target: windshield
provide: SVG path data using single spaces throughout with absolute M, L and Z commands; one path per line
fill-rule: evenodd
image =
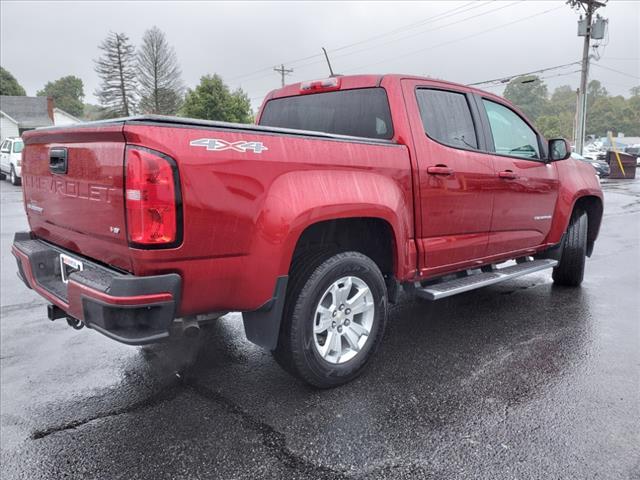
M 13 153 L 20 153 L 23 149 L 24 145 L 23 141 L 19 140 L 21 141 L 15 141 L 13 144 Z
M 343 135 L 383 139 L 390 139 L 393 135 L 391 116 L 386 91 L 382 88 L 364 88 L 304 95 L 274 99 L 267 102 L 260 120 L 260 125 L 323 132 Z

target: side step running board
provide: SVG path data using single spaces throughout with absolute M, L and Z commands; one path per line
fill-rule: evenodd
M 539 260 L 528 261 L 499 269 L 495 269 L 491 271 L 473 274 L 467 276 L 416 288 L 413 292 L 417 295 L 428 300 L 436 300 L 479 288 L 494 284 L 542 270 L 555 267 L 558 261 L 550 259 L 537 259 Z

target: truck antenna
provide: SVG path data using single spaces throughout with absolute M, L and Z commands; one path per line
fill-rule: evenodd
M 327 62 L 330 73 L 330 77 L 335 77 L 338 76 L 334 74 L 326 49 L 323 47 L 321 47 Z

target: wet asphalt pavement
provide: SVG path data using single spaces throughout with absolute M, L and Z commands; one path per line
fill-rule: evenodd
M 593 257 L 589 260 L 582 289 L 554 288 L 548 271 L 432 303 L 405 299 L 393 309 L 382 346 L 366 374 L 347 386 L 328 391 L 313 390 L 284 373 L 267 353 L 246 341 L 238 314 L 229 314 L 213 325 L 196 341 L 139 348 L 120 345 L 91 330 L 74 331 L 62 321 L 48 322 L 43 299 L 19 283 L 10 247 L 14 231 L 27 229 L 20 189 L 1 181 L 1 476 L 3 480 L 48 478 L 161 479 L 169 478 L 324 479 L 358 478 L 617 479 L 640 478 L 640 179 L 605 182 L 605 218 Z

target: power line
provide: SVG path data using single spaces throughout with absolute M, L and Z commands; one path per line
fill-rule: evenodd
M 474 19 L 515 5 L 525 0 L 516 0 L 515 2 L 490 10 L 461 19 L 455 21 L 450 23 L 419 31 L 378 44 L 353 51 L 337 55 L 331 58 L 341 58 L 360 53 L 376 48 L 382 47 L 394 42 L 421 35 L 435 31 Z M 454 16 L 496 1 L 492 0 L 491 1 L 476 5 L 463 11 L 457 12 L 453 15 L 447 16 Z M 322 63 L 322 60 L 316 60 L 296 66 L 299 69 Z M 331 53 L 365 42 L 366 41 L 358 42 L 331 50 Z M 261 76 L 253 79 L 254 81 L 265 77 L 265 76 Z M 378 35 L 378 37 L 386 36 L 385 35 Z M 377 37 L 371 37 L 370 40 Z M 419 23 L 426 23 L 424 21 Z
M 543 76 L 538 78 L 537 80 L 546 80 L 546 79 L 559 77 L 571 75 L 581 72 L 581 69 L 577 69 L 579 70 L 574 70 L 570 72 L 567 72 L 554 75 Z M 501 83 L 497 83 L 499 84 L 488 85 L 481 87 L 484 89 L 499 87 L 505 85 Z M 514 77 L 516 78 L 520 76 L 525 75 L 523 74 L 519 75 L 515 75 Z
M 363 44 L 375 40 L 399 33 L 403 33 L 408 29 L 424 25 L 426 23 L 437 19 L 441 20 L 450 16 L 455 16 L 466 12 L 489 4 L 497 0 L 491 0 L 483 3 L 473 1 L 451 10 L 438 15 L 433 16 L 411 24 L 397 28 L 389 32 L 373 36 L 361 41 L 358 41 L 344 46 L 333 49 L 332 52 L 335 52 Z M 451 14 L 453 11 L 463 9 L 464 10 Z M 473 6 L 465 9 L 464 8 L 473 4 Z M 445 15 L 448 13 L 452 15 Z
M 473 15 L 469 17 L 457 20 L 457 21 L 425 30 L 417 32 L 376 45 L 336 56 L 336 58 L 340 58 L 359 53 L 375 48 L 381 47 L 397 41 L 403 40 L 428 33 L 431 33 L 438 30 L 452 26 L 487 15 L 503 9 L 511 7 L 525 0 L 517 0 L 509 4 L 501 6 L 497 8 Z
M 505 23 L 480 32 L 463 37 L 438 44 L 422 48 L 418 50 L 410 52 L 399 57 L 395 56 L 392 60 L 405 57 L 428 50 L 471 38 L 503 28 L 524 21 L 552 12 L 564 7 L 560 6 L 555 8 L 550 9 L 510 22 Z M 382 63 L 385 63 L 391 59 L 388 59 L 358 67 L 355 70 Z M 255 97 L 251 97 L 251 100 L 256 100 L 264 97 L 264 95 Z M 300 68 L 305 65 L 297 67 Z
M 438 14 L 413 23 L 399 27 L 391 31 L 377 35 L 372 37 L 335 48 L 331 52 L 340 51 L 346 49 L 377 39 L 403 32 L 408 29 L 414 28 L 430 21 L 442 20 L 454 16 L 459 15 L 468 11 L 484 6 L 498 0 L 492 0 L 482 3 L 473 1 Z M 243 78 L 250 77 L 260 73 L 269 71 L 273 67 L 265 67 L 252 72 L 235 76 L 228 79 L 229 82 Z M 318 57 L 320 53 L 285 62 L 286 64 L 291 65 Z M 322 61 L 316 61 L 304 66 L 320 63 Z M 265 75 L 258 78 L 265 78 Z
M 534 74 L 568 67 L 574 65 L 580 64 L 580 61 L 576 61 L 574 62 L 568 63 L 556 66 L 541 69 L 524 73 L 517 74 L 513 75 L 504 76 L 502 77 L 484 81 L 471 83 L 467 84 L 469 86 L 475 86 L 484 84 L 489 83 L 494 83 L 496 82 L 505 83 L 511 79 L 517 77 L 525 76 Z
M 525 0 L 516 0 L 515 2 L 465 18 L 457 20 L 453 22 L 433 28 L 412 33 L 403 37 L 399 37 L 382 43 L 338 55 L 332 58 L 340 58 L 364 52 L 375 48 L 379 48 L 387 45 L 391 43 L 424 34 L 429 33 L 470 20 L 510 7 Z M 298 66 L 298 68 L 303 68 L 320 63 L 317 61 L 313 61 Z M 492 2 L 487 2 L 483 4 L 477 5 L 473 8 L 486 5 Z M 336 51 L 341 49 L 333 49 L 332 53 Z M 459 11 L 456 15 L 460 13 L 465 13 Z M 472 9 L 467 9 L 467 11 Z
M 628 73 L 617 70 L 606 66 L 595 63 L 593 65 L 600 68 L 614 72 L 619 74 L 625 76 L 636 79 L 640 79 L 640 76 L 633 75 Z
M 481 35 L 509 26 L 552 12 L 564 7 L 562 6 L 563 5 L 540 12 L 511 22 L 504 23 L 483 31 L 463 37 L 438 44 L 424 47 L 402 55 L 396 56 L 372 63 L 367 64 L 351 69 L 352 70 L 358 70 L 372 66 L 385 63 L 389 61 L 407 57 L 429 50 L 461 41 Z

